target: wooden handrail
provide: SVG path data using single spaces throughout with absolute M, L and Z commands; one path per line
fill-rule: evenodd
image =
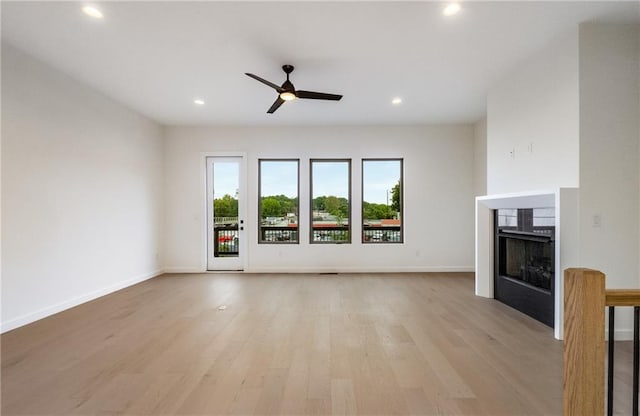
M 605 300 L 606 306 L 640 306 L 640 289 L 611 289 L 605 291 Z
M 564 416 L 602 415 L 604 411 L 604 381 L 605 358 L 605 307 L 610 307 L 609 320 L 609 362 L 613 362 L 614 311 L 617 306 L 636 306 L 635 312 L 634 325 L 638 325 L 638 312 L 640 308 L 640 289 L 615 289 L 605 290 L 605 275 L 599 271 L 579 268 L 573 268 L 564 270 L 564 345 L 563 412 Z M 634 382 L 633 413 L 637 415 L 638 358 L 634 358 Z M 609 401 L 608 414 L 612 414 L 613 390 L 613 369 L 610 365 L 608 377 L 608 395 Z M 636 326 L 634 338 L 634 356 L 638 357 L 638 330 Z
M 580 268 L 564 270 L 564 336 L 563 397 L 563 415 L 569 416 L 602 415 L 604 411 L 605 344 L 604 340 L 605 324 L 605 275 L 599 271 Z

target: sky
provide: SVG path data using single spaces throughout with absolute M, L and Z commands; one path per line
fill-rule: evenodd
M 391 202 L 391 190 L 400 178 L 400 161 L 386 161 L 370 160 L 364 162 L 363 178 L 364 188 L 364 200 L 373 203 L 387 204 L 387 190 L 390 204 Z M 283 194 L 291 198 L 295 197 L 298 192 L 297 182 L 298 172 L 298 163 L 294 161 L 262 161 L 261 170 L 261 195 L 266 196 Z M 313 191 L 314 197 L 331 195 L 348 198 L 348 162 L 315 162 L 313 166 Z M 239 185 L 238 176 L 239 168 L 238 164 L 230 159 L 218 158 L 214 164 L 214 198 L 220 198 L 227 194 L 234 196 Z
M 364 161 L 363 182 L 364 201 L 372 203 L 387 204 L 387 190 L 388 192 L 388 204 L 391 205 L 392 189 L 398 182 L 400 178 L 400 161 L 395 160 L 391 161 Z
M 295 198 L 298 193 L 298 185 L 297 181 L 298 173 L 298 161 L 262 161 L 260 170 L 261 192 L 261 196 L 284 195 L 290 198 Z
M 313 198 L 321 196 L 334 196 L 348 198 L 349 194 L 349 162 L 314 162 L 312 165 Z
M 222 158 L 215 158 L 213 166 L 213 177 L 214 199 L 222 198 L 226 194 L 234 196 L 239 188 L 239 162 L 230 158 L 226 159 Z

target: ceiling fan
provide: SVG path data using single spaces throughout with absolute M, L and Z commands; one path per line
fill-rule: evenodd
M 290 101 L 297 98 L 304 99 L 309 99 L 326 100 L 339 101 L 342 97 L 342 95 L 324 93 L 301 90 L 296 90 L 294 86 L 289 79 L 289 75 L 295 68 L 291 65 L 283 65 L 282 69 L 286 73 L 287 79 L 281 86 L 275 84 L 251 73 L 245 73 L 246 75 L 275 89 L 279 94 L 276 100 L 266 113 L 273 113 L 286 101 Z

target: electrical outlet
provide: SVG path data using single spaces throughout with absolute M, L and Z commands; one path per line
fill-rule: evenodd
M 515 159 L 515 148 L 513 148 L 509 153 L 509 155 L 511 159 Z

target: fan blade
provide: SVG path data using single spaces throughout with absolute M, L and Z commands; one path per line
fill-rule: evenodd
M 300 90 L 295 91 L 297 98 L 306 99 L 332 100 L 339 101 L 342 97 L 342 95 L 324 93 L 308 91 Z
M 285 90 L 281 87 L 273 83 L 253 74 L 249 73 L 244 74 L 252 78 L 269 86 L 274 89 L 280 93 L 284 91 Z
M 276 100 L 267 112 L 268 113 L 274 113 L 285 101 L 278 96 L 278 97 Z

